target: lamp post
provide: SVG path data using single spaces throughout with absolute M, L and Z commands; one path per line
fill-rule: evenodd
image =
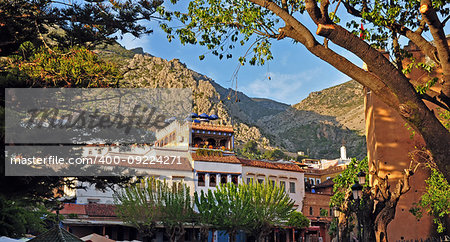
M 339 239 L 340 230 L 339 228 L 339 224 L 340 210 L 339 212 L 338 207 L 334 207 L 333 210 L 334 216 L 336 219 L 337 223 L 336 227 L 337 225 L 337 233 L 336 231 L 337 238 L 337 242 L 341 241 Z
M 364 171 L 360 171 L 357 175 L 358 179 L 358 183 L 362 185 L 364 185 L 366 181 L 365 182 L 366 178 L 366 173 L 365 175 Z
M 362 198 L 362 194 L 363 186 L 358 182 L 360 181 L 366 182 L 365 181 L 365 175 L 363 172 L 359 172 L 361 173 L 358 173 L 358 181 L 351 187 L 353 195 L 353 198 L 356 202 L 356 207 L 357 221 L 358 237 L 358 241 L 361 241 L 361 225 L 360 220 L 361 220 L 359 212 L 359 207 L 360 199 Z M 364 179 L 362 179 L 362 175 L 360 178 L 360 174 L 363 173 L 364 175 Z

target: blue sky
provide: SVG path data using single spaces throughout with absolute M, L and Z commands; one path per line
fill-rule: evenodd
M 280 41 L 274 40 L 272 44 L 273 59 L 263 66 L 251 66 L 247 64 L 241 67 L 238 73 L 237 90 L 242 92 L 251 97 L 269 98 L 283 103 L 294 104 L 307 97 L 309 93 L 333 86 L 352 79 L 338 71 L 332 66 L 313 55 L 301 44 L 294 44 L 291 39 L 286 38 Z M 220 60 L 211 54 L 205 54 L 206 58 L 200 62 L 198 56 L 207 53 L 207 48 L 197 45 L 181 45 L 177 39 L 169 43 L 164 32 L 158 28 L 156 24 L 152 24 L 155 33 L 137 38 L 127 34 L 119 42 L 128 49 L 141 47 L 149 54 L 169 60 L 176 58 L 193 70 L 208 76 L 226 88 L 236 88 L 231 80 L 238 64 L 237 57 L 244 54 L 246 50 L 251 43 L 247 43 L 246 48 L 236 48 L 233 52 L 233 58 Z M 361 67 L 363 63 L 356 57 L 335 46 L 329 45 L 333 50 L 346 57 Z M 299 17 L 300 21 L 306 25 L 314 34 L 315 26 L 306 15 Z

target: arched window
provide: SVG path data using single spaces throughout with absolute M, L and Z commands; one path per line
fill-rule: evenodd
M 226 184 L 228 181 L 227 182 L 228 178 L 226 174 L 221 174 L 220 176 L 220 180 L 221 184 Z
M 312 215 L 313 215 L 313 207 L 310 207 L 309 210 L 309 214 Z
M 209 186 L 211 187 L 215 187 L 216 185 L 217 175 L 215 174 L 210 174 L 209 177 Z
M 205 174 L 203 173 L 198 173 L 198 186 L 205 186 Z

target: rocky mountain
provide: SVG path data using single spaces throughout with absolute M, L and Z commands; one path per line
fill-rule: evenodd
M 291 152 L 303 151 L 311 157 L 318 158 L 326 158 L 330 159 L 339 157 L 339 147 L 345 142 L 349 156 L 361 158 L 365 156 L 365 138 L 360 135 L 360 131 L 347 124 L 351 118 L 347 119 L 336 116 L 332 112 L 326 113 L 324 104 L 317 110 L 313 109 L 317 98 L 331 101 L 334 97 L 324 97 L 336 92 L 326 92 L 322 95 L 311 96 L 293 107 L 289 105 L 263 98 L 251 98 L 240 92 L 222 87 L 213 80 L 206 76 L 189 69 L 177 59 L 168 61 L 161 58 L 142 53 L 142 49 L 126 50 L 117 45 L 97 50 L 100 55 L 121 65 L 125 76 L 120 86 L 126 87 L 173 88 L 191 88 L 193 92 L 193 112 L 201 113 L 216 114 L 221 118 L 221 122 L 225 124 L 232 124 L 235 128 L 235 140 L 238 146 L 252 140 L 256 140 L 260 149 L 271 149 L 278 147 Z M 349 103 L 353 102 L 344 85 L 339 92 L 344 92 Z M 333 108 L 339 111 L 339 105 L 337 104 Z
M 362 135 L 364 132 L 364 101 L 363 86 L 356 81 L 352 80 L 336 86 L 325 89 L 321 91 L 311 93 L 308 97 L 297 104 L 293 105 L 293 107 L 299 110 L 313 111 L 319 114 L 323 115 L 336 117 L 337 121 L 349 129 L 359 131 Z

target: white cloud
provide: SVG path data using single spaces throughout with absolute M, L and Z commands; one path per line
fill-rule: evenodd
M 251 97 L 257 97 L 268 98 L 276 100 L 284 103 L 291 104 L 297 103 L 299 101 L 299 97 L 306 95 L 309 93 L 304 87 L 314 80 L 320 74 L 320 70 L 309 70 L 302 72 L 293 74 L 269 73 L 264 76 L 257 77 L 254 81 L 250 82 L 242 87 L 242 91 L 247 95 Z M 268 76 L 270 76 L 270 81 L 268 77 Z

